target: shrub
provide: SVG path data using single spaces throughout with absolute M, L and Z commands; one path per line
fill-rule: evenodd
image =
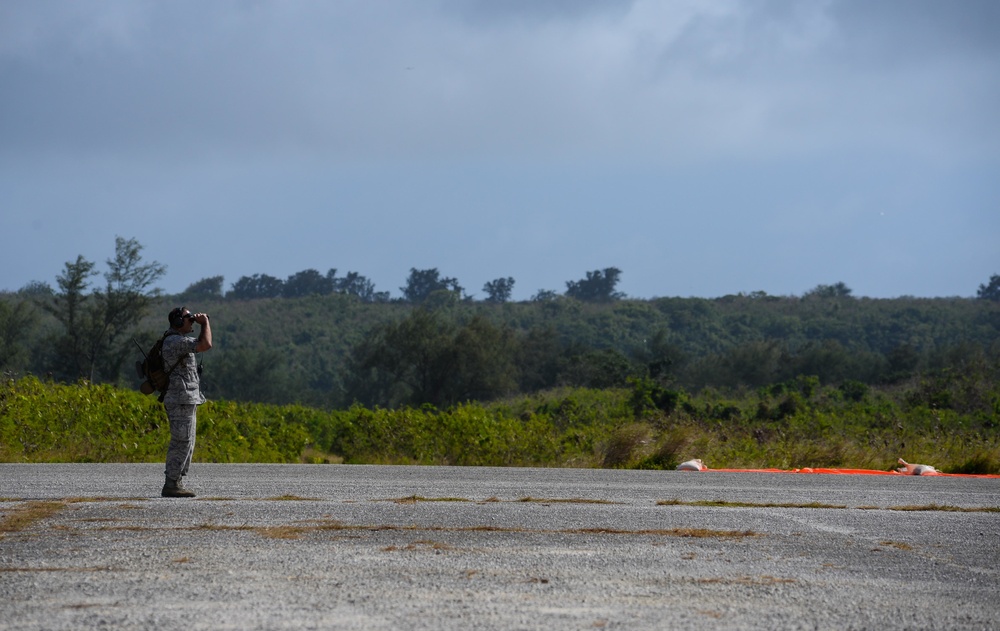
M 603 448 L 603 466 L 613 468 L 626 466 L 636 460 L 638 456 L 636 452 L 650 442 L 651 429 L 648 425 L 640 423 L 633 423 L 615 429 L 608 438 Z
M 655 442 L 651 453 L 636 464 L 634 468 L 643 469 L 673 469 L 683 461 L 688 459 L 688 453 L 695 439 L 695 432 L 692 428 L 675 426 L 663 432 Z
M 1000 454 L 997 449 L 990 451 L 981 451 L 975 454 L 956 466 L 946 468 L 947 473 L 976 474 L 996 474 L 1000 473 Z

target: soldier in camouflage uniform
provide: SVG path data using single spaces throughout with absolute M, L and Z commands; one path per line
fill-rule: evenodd
M 163 368 L 170 372 L 170 383 L 163 400 L 169 422 L 171 437 L 166 458 L 165 483 L 161 493 L 162 497 L 194 497 L 194 493 L 184 488 L 181 481 L 190 466 L 195 444 L 197 406 L 207 401 L 200 389 L 200 371 L 195 358 L 195 353 L 204 352 L 212 348 L 212 335 L 208 315 L 203 313 L 191 314 L 186 307 L 177 307 L 169 313 L 170 328 L 167 332 L 162 346 Z M 201 325 L 198 338 L 187 336 L 192 332 L 194 323 Z

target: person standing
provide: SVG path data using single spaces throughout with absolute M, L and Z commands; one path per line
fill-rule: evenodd
M 194 355 L 212 349 L 212 335 L 208 315 L 204 313 L 193 314 L 185 307 L 176 307 L 168 315 L 170 327 L 166 332 L 162 347 L 163 367 L 169 372 L 169 385 L 163 399 L 169 423 L 171 436 L 166 456 L 165 483 L 161 492 L 162 497 L 194 497 L 195 493 L 183 487 L 182 479 L 187 473 L 192 459 L 195 443 L 197 406 L 207 401 L 200 389 L 200 369 Z M 189 336 L 195 323 L 201 327 L 197 338 Z

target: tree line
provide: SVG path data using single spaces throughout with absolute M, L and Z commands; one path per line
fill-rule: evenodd
M 351 296 L 367 303 L 382 303 L 392 301 L 388 291 L 376 291 L 374 283 L 364 276 L 352 271 L 340 277 L 336 268 L 331 268 L 324 274 L 315 269 L 303 270 L 282 279 L 261 273 L 240 277 L 226 293 L 223 289 L 224 276 L 207 277 L 191 284 L 181 295 L 192 299 L 223 298 L 234 300 L 251 300 L 283 297 L 288 298 L 336 294 Z M 473 300 L 456 278 L 443 276 L 437 268 L 420 269 L 411 268 L 404 286 L 400 287 L 401 297 L 395 300 L 415 304 L 423 304 L 430 300 Z M 604 302 L 625 298 L 624 294 L 615 290 L 622 271 L 610 266 L 606 269 L 587 272 L 585 278 L 567 282 L 565 295 L 584 301 Z M 515 283 L 513 277 L 501 277 L 485 283 L 482 289 L 485 295 L 483 301 L 491 303 L 505 303 L 510 301 Z M 535 301 L 551 299 L 557 295 L 555 291 L 541 290 L 531 298 Z
M 31 373 L 57 380 L 136 385 L 132 361 L 164 330 L 168 309 L 183 303 L 212 314 L 216 352 L 206 357 L 205 384 L 209 397 L 273 403 L 300 403 L 327 408 L 344 408 L 356 402 L 371 406 L 445 406 L 471 400 L 488 401 L 564 387 L 615 388 L 645 386 L 656 400 L 668 401 L 676 390 L 763 388 L 810 376 L 827 385 L 885 386 L 953 371 L 979 375 L 993 374 L 1000 349 L 1000 275 L 981 286 L 978 299 L 858 299 L 845 284 L 819 285 L 801 297 L 773 296 L 758 292 L 711 299 L 685 298 L 629 299 L 615 289 L 622 271 L 612 267 L 587 273 L 583 279 L 567 282 L 565 293 L 541 292 L 528 302 L 510 302 L 513 277 L 487 282 L 485 301 L 472 300 L 457 281 L 435 270 L 411 269 L 400 299 L 391 300 L 361 275 L 305 270 L 282 281 L 261 275 L 242 278 L 224 295 L 222 276 L 199 280 L 179 295 L 164 295 L 154 287 L 166 269 L 160 263 L 143 261 L 140 243 L 118 237 L 101 284 L 91 285 L 100 272 L 82 256 L 66 264 L 53 289 L 41 282 L 0 297 L 0 369 L 13 375 Z

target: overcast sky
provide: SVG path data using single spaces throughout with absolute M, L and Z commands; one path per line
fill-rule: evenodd
M 481 299 L 486 281 L 513 276 L 518 301 L 613 265 L 623 271 L 618 289 L 632 297 L 717 296 L 741 292 L 799 295 L 820 284 L 846 283 L 857 296 L 970 296 L 1000 268 L 1000 7 L 996 0 L 654 0 L 547 0 L 115 1 L 5 0 L 0 7 L 0 290 L 17 290 L 33 280 L 54 284 L 65 263 L 82 254 L 104 271 L 117 235 L 139 241 L 145 258 L 168 266 L 159 287 L 172 294 L 205 277 L 223 275 L 227 291 L 240 277 L 261 273 L 282 278 L 306 269 L 356 271 L 397 297 L 411 269 L 435 268 Z

